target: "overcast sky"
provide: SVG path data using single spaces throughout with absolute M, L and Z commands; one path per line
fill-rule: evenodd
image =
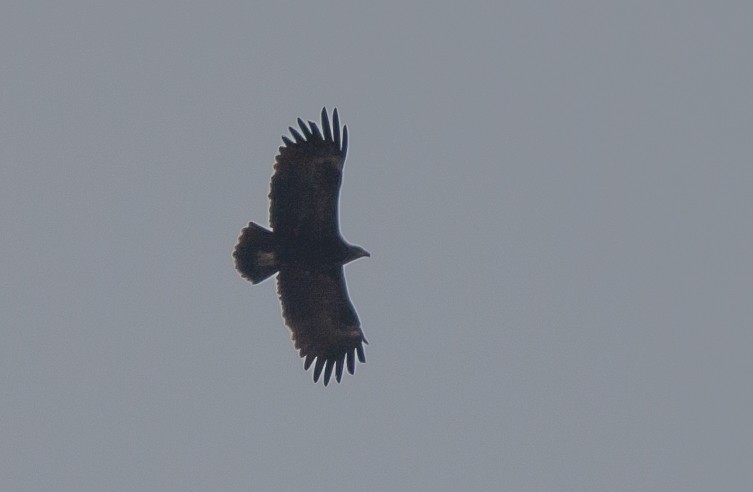
M 753 479 L 753 333 L 753 3 L 740 1 L 404 2 L 72 2 L 9 1 L 0 14 L 0 489 L 11 491 L 363 490 L 666 491 L 750 490 Z M 305 372 L 281 318 L 274 279 L 253 287 L 235 273 L 230 255 L 240 229 L 251 220 L 267 225 L 269 181 L 280 138 L 297 118 L 316 119 L 324 106 L 337 107 L 351 134 L 340 205 L 343 236 L 373 254 L 346 266 L 349 291 L 368 339 L 367 363 L 326 389 Z

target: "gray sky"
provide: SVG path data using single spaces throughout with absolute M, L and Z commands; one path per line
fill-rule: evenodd
M 462 6 L 432 2 L 204 2 L 11 2 L 4 3 L 0 20 L 0 314 L 0 489 L 13 491 L 358 490 L 680 491 L 749 490 L 753 479 L 752 389 L 753 253 L 753 5 L 749 2 L 479 2 Z M 230 254 L 239 231 L 250 219 L 267 225 L 269 178 L 281 136 L 297 117 L 314 120 L 323 106 L 337 107 L 352 136 L 340 204 L 343 235 L 373 254 L 346 267 L 349 289 L 370 343 L 355 376 L 325 388 L 305 373 L 281 319 L 273 280 L 254 287 L 235 274 Z

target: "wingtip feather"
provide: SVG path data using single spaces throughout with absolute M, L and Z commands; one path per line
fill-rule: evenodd
M 364 352 L 362 344 L 357 347 L 358 358 L 361 363 L 365 363 L 366 361 L 365 355 Z
M 345 354 L 341 354 L 338 358 L 336 362 L 336 380 L 339 384 L 342 378 L 345 355 Z
M 306 124 L 301 118 L 297 118 L 297 121 L 301 129 L 307 140 L 311 138 L 312 137 L 312 133 L 311 131 Z
M 345 156 L 346 158 L 348 143 L 348 131 L 347 126 L 346 124 L 343 128 L 342 146 L 341 150 L 341 154 L 344 160 Z
M 315 383 L 318 382 L 320 376 L 325 363 L 326 359 L 322 358 L 323 357 L 318 357 L 317 360 L 314 370 L 313 379 Z
M 292 127 L 288 127 L 291 134 L 294 138 L 296 143 L 300 143 L 305 142 L 305 140 L 299 132 Z
M 316 123 L 312 121 L 308 121 L 309 125 L 311 129 L 313 135 L 316 139 L 321 140 L 323 139 L 320 131 Z
M 328 359 L 325 367 L 324 378 L 324 384 L 325 388 L 327 386 L 329 382 L 331 377 L 334 364 L 334 362 L 332 359 Z
M 335 365 L 335 361 L 331 359 L 327 359 L 327 363 L 324 367 L 324 386 L 327 386 L 329 384 L 329 380 L 332 376 L 332 369 L 333 369 Z
M 331 129 L 327 112 L 325 107 L 323 107 L 321 115 L 322 125 L 324 133 L 324 138 L 328 141 L 332 141 L 332 136 Z
M 339 117 L 338 112 L 336 107 L 333 111 L 333 124 L 334 138 L 334 142 L 339 149 L 340 147 L 340 128 Z

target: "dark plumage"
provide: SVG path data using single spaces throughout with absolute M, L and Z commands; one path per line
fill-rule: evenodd
M 355 368 L 355 357 L 365 363 L 363 343 L 367 343 L 360 326 L 358 317 L 349 299 L 343 272 L 343 264 L 370 254 L 359 247 L 346 243 L 340 234 L 338 222 L 338 198 L 348 141 L 347 126 L 343 127 L 341 136 L 338 112 L 334 110 L 332 128 L 325 108 L 321 112 L 322 130 L 313 122 L 297 121 L 302 134 L 293 128 L 289 128 L 293 141 L 283 135 L 284 146 L 280 147 L 271 182 L 270 231 L 252 222 L 242 230 L 233 254 L 236 268 L 244 278 L 256 284 L 277 273 L 278 289 L 285 321 L 307 370 L 314 364 L 314 382 L 318 381 L 323 371 L 326 387 L 334 369 L 336 381 L 340 382 L 344 366 L 353 375 Z

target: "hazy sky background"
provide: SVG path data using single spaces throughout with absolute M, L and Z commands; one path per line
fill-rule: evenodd
M 0 35 L 0 490 L 17 491 L 357 490 L 674 491 L 749 490 L 753 481 L 753 258 L 753 4 L 749 2 L 650 1 L 494 2 L 53 2 L 3 2 Z M 316 120 L 323 105 L 338 108 L 351 136 L 341 200 L 343 236 L 373 254 L 346 267 L 349 290 L 368 338 L 367 363 L 326 389 L 304 371 L 281 318 L 273 280 L 254 287 L 235 274 L 230 254 L 240 229 L 251 219 L 267 225 L 269 180 L 280 137 L 297 117 Z

